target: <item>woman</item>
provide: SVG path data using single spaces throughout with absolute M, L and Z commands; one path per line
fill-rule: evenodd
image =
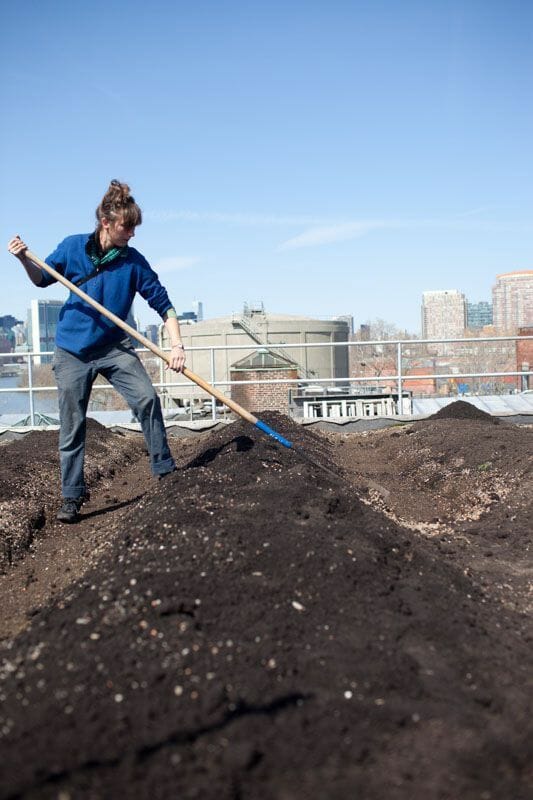
M 176 469 L 168 444 L 159 398 L 129 339 L 121 329 L 72 292 L 61 310 L 56 335 L 56 347 L 53 366 L 58 387 L 60 418 L 59 446 L 63 503 L 57 515 L 58 520 L 72 524 L 79 519 L 79 510 L 86 496 L 84 466 L 86 415 L 91 389 L 97 375 L 102 374 L 123 396 L 140 422 L 149 452 L 152 473 L 160 479 Z M 142 220 L 142 214 L 127 185 L 113 180 L 96 211 L 96 231 L 67 237 L 46 260 L 49 265 L 118 317 L 125 321 L 137 291 L 163 319 L 171 341 L 170 368 L 181 372 L 186 361 L 177 316 L 166 291 L 144 257 L 128 244 Z M 21 261 L 30 279 L 36 286 L 46 287 L 57 281 L 51 275 L 38 267 L 25 256 L 26 244 L 16 235 L 8 244 L 8 250 Z

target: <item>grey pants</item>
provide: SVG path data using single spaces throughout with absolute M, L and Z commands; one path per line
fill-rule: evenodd
M 86 429 L 86 414 L 92 387 L 97 375 L 103 375 L 126 400 L 141 425 L 150 457 L 152 474 L 159 475 L 171 471 L 175 466 L 169 447 L 163 420 L 160 401 L 148 376 L 129 340 L 125 339 L 117 344 L 96 349 L 87 355 L 78 356 L 56 347 L 53 367 L 59 391 L 60 426 L 59 445 L 62 488 L 62 497 L 75 499 L 83 496 L 86 490 L 83 468 L 84 464 Z

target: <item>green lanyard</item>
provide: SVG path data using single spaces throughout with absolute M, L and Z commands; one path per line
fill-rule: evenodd
M 78 281 L 74 282 L 77 287 L 99 274 L 105 266 L 119 257 L 125 257 L 127 249 L 127 246 L 120 248 L 113 247 L 102 256 L 97 255 L 96 245 L 94 239 L 90 239 L 88 245 L 87 252 L 89 257 L 95 268 L 93 271 Z

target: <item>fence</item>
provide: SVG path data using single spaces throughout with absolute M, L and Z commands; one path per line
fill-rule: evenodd
M 358 341 L 315 343 L 299 343 L 297 348 L 349 348 L 350 374 L 343 376 L 328 375 L 299 378 L 297 382 L 303 393 L 309 395 L 314 387 L 340 394 L 362 394 L 364 389 L 378 388 L 395 397 L 396 413 L 406 413 L 404 396 L 441 396 L 515 392 L 527 389 L 533 373 L 533 335 L 432 340 L 431 339 Z M 154 385 L 160 394 L 164 409 L 177 410 L 176 402 L 186 408 L 191 419 L 196 415 L 209 415 L 214 419 L 223 412 L 214 399 L 202 393 L 200 397 L 200 408 L 193 408 L 200 395 L 197 386 L 172 372 L 172 380 L 165 380 L 164 364 L 145 349 L 138 349 L 139 357 L 150 360 L 149 369 Z M 35 380 L 36 370 L 34 359 L 51 358 L 53 352 L 29 352 L 25 353 L 0 353 L 0 377 L 20 370 L 24 386 L 0 386 L 0 402 L 5 394 L 28 395 L 28 420 L 31 427 L 36 424 L 38 397 L 43 394 L 58 393 L 55 385 L 37 385 Z M 216 376 L 215 355 L 216 350 L 263 351 L 270 345 L 240 345 L 200 346 L 189 349 L 210 351 L 210 373 L 200 376 L 226 394 L 235 385 L 273 384 L 294 386 L 294 378 L 259 379 L 234 381 Z M 277 352 L 294 349 L 295 344 L 271 343 Z M 94 392 L 108 392 L 113 388 L 107 384 L 95 384 Z M 22 359 L 22 363 L 14 366 L 13 359 Z M 98 409 L 98 402 L 93 400 L 92 410 Z M 352 413 L 357 414 L 357 405 L 352 405 Z

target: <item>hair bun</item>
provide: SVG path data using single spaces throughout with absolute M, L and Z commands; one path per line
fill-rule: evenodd
M 119 181 L 114 178 L 110 183 L 108 192 L 118 199 L 116 200 L 128 201 L 131 196 L 130 193 L 130 187 L 126 184 Z
M 134 198 L 131 194 L 129 185 L 116 179 L 110 181 L 109 187 L 100 204 L 96 211 L 97 223 L 100 224 L 102 218 L 115 219 L 118 213 L 126 213 L 125 219 L 127 223 L 133 226 L 141 224 L 142 218 L 141 210 L 137 205 Z

